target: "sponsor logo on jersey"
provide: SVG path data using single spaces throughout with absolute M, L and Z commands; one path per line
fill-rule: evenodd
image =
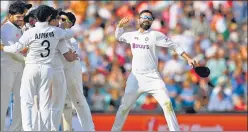
M 135 44 L 134 42 L 132 45 L 133 50 L 134 49 L 138 48 L 141 49 L 149 49 L 149 45 Z
M 20 34 L 16 34 L 16 37 L 19 38 L 20 36 Z

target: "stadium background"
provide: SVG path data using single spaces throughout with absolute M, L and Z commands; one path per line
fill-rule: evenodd
M 173 106 L 177 114 L 181 130 L 247 130 L 247 80 L 248 80 L 247 67 L 247 2 L 243 1 L 189 1 L 185 2 L 175 1 L 153 1 L 148 2 L 136 1 L 103 1 L 99 2 L 93 1 L 28 1 L 35 8 L 42 4 L 74 12 L 77 18 L 76 25 L 72 28 L 78 34 L 75 36 L 80 44 L 81 52 L 80 56 L 82 65 L 82 71 L 84 86 L 84 92 L 93 114 L 96 130 L 110 130 L 114 120 L 115 113 L 119 106 L 125 87 L 125 82 L 131 69 L 131 59 L 132 57 L 129 45 L 121 44 L 114 39 L 114 33 L 116 25 L 122 17 L 128 16 L 132 20 L 126 28 L 127 31 L 136 29 L 136 20 L 138 12 L 144 9 L 148 9 L 152 10 L 156 18 L 153 23 L 152 28 L 162 32 L 175 41 L 181 44 L 185 50 L 199 62 L 199 64 L 209 66 L 211 73 L 208 79 L 199 78 L 183 59 L 167 49 L 161 49 L 159 53 L 159 70 L 165 82 L 169 92 Z M 123 130 L 168 130 L 163 114 L 162 110 L 154 98 L 145 94 L 139 98 L 131 111 Z M 6 17 L 10 1 L 1 1 L 1 23 Z M 73 123 L 74 130 L 81 130 L 75 115 Z

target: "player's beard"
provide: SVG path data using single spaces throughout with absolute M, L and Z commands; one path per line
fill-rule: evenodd
M 142 23 L 141 22 L 140 27 L 145 30 L 146 30 L 150 29 L 151 25 L 149 22 L 146 21 Z

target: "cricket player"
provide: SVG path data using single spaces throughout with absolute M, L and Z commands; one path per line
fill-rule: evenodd
M 24 23 L 25 23 L 22 29 L 23 32 L 25 32 L 30 29 L 34 27 L 35 27 L 35 23 L 37 22 L 36 15 L 35 17 L 36 10 L 34 9 L 30 10 L 29 11 L 24 17 Z M 35 93 L 34 100 L 34 104 L 32 108 L 32 124 L 33 130 L 39 130 L 38 126 L 39 116 L 39 112 L 38 108 L 39 104 L 38 99 L 38 93 Z M 26 56 L 28 51 L 28 48 L 26 47 L 20 52 L 25 56 Z
M 53 11 L 51 7 L 44 5 L 40 5 L 37 9 L 36 15 L 38 22 L 36 22 L 35 27 L 28 30 L 23 35 L 15 44 L 8 46 L 1 45 L 0 49 L 5 52 L 9 52 L 14 53 L 19 51 L 25 47 L 29 46 L 29 51 L 26 58 L 25 63 L 26 64 L 23 73 L 21 84 L 20 97 L 21 95 L 21 110 L 23 130 L 26 131 L 32 131 L 32 119 L 31 110 L 33 105 L 34 99 L 34 95 L 37 91 L 39 100 L 39 110 L 41 114 L 40 131 L 49 131 L 51 127 L 51 114 L 50 107 L 51 103 L 52 79 L 53 76 L 51 62 L 53 58 L 59 40 L 63 38 L 68 39 L 73 36 L 73 32 L 70 30 L 64 30 L 60 28 L 48 25 L 48 21 L 52 17 Z
M 65 40 L 63 39 L 61 40 L 60 40 L 58 45 L 57 46 L 54 57 L 52 62 L 53 72 L 53 82 L 52 91 L 51 114 L 51 131 L 59 131 L 59 125 L 61 120 L 62 112 L 63 114 L 64 105 L 66 94 L 67 89 L 66 88 L 66 81 L 64 71 L 63 59 L 64 57 L 66 61 L 71 62 L 76 60 L 77 59 L 77 55 L 71 51 L 67 45 Z M 49 22 L 49 25 L 58 27 L 59 25 L 60 15 L 59 15 L 62 10 L 61 8 L 58 9 L 53 11 L 58 13 L 53 14 Z
M 19 62 L 16 58 L 22 58 L 23 60 L 23 56 L 19 53 L 1 53 L 1 131 L 4 131 L 5 123 L 5 119 L 8 106 L 11 93 L 12 91 L 13 93 L 13 100 L 14 100 L 12 116 L 12 123 L 9 128 L 8 130 L 11 131 L 21 131 L 22 126 L 21 121 L 20 99 L 20 89 L 21 79 L 23 71 L 23 62 Z M 22 36 L 22 32 L 20 27 L 22 23 L 26 10 L 28 10 L 33 5 L 17 2 L 15 2 L 10 5 L 9 9 L 9 13 L 7 21 L 1 25 L 1 39 L 3 44 L 6 45 L 10 45 L 18 41 L 21 36 Z
M 169 96 L 167 89 L 165 89 L 165 84 L 160 76 L 157 68 L 158 66 L 158 48 L 163 47 L 169 48 L 175 51 L 180 55 L 186 59 L 191 66 L 196 64 L 196 62 L 188 56 L 180 46 L 179 44 L 175 43 L 163 34 L 163 33 L 156 31 L 150 29 L 152 23 L 154 19 L 152 12 L 148 10 L 144 10 L 140 12 L 138 20 L 139 27 L 138 31 L 128 32 L 124 32 L 123 26 L 129 21 L 129 18 L 123 18 L 119 23 L 116 29 L 115 36 L 119 41 L 124 42 L 130 45 L 133 56 L 132 63 L 132 71 L 127 79 L 125 91 L 121 104 L 117 112 L 115 120 L 111 131 L 121 131 L 122 129 L 128 114 L 133 105 L 142 93 L 148 93 L 152 95 L 158 102 L 162 108 L 170 131 L 180 131 L 179 127 Z
M 34 9 L 29 12 L 29 13 L 25 15 L 24 20 L 25 24 L 23 28 L 23 31 L 25 31 L 35 26 L 35 24 L 37 21 L 36 17 L 35 16 L 35 11 L 37 10 Z
M 17 0 L 11 4 L 15 3 L 20 5 L 25 8 L 24 13 L 25 15 L 32 6 L 32 4 L 28 4 L 20 0 Z M 1 24 L 1 26 L 7 22 L 8 21 L 8 17 L 6 17 Z
M 64 60 L 64 68 L 67 86 L 67 95 L 66 99 L 65 106 L 62 117 L 63 119 L 62 123 L 63 129 L 63 131 L 72 131 L 72 105 L 75 107 L 80 124 L 84 131 L 94 131 L 94 125 L 89 107 L 85 97 L 83 93 L 83 86 L 81 69 L 81 65 L 79 60 L 76 60 L 72 62 L 68 62 Z M 61 23 L 64 23 L 64 27 L 65 29 L 69 29 L 75 24 L 76 20 L 75 16 L 70 12 L 62 12 L 61 16 Z M 67 40 L 68 45 L 70 49 L 71 49 L 78 54 L 79 54 L 79 50 L 77 41 L 73 38 Z

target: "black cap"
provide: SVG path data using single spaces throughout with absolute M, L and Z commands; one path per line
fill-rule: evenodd
M 68 17 L 68 18 L 73 24 L 74 25 L 76 21 L 76 18 L 74 14 L 70 12 L 63 12 L 63 10 L 60 14 L 60 15 L 64 15 Z
M 59 15 L 61 14 L 62 10 L 62 8 L 54 9 L 52 6 L 51 8 L 53 12 L 51 18 L 54 19 Z
M 24 22 L 28 23 L 29 21 L 29 17 L 37 17 L 35 15 L 37 10 L 35 9 L 33 10 L 31 10 L 24 18 Z
M 14 2 L 17 2 L 15 3 L 21 4 L 24 8 L 29 9 L 32 7 L 32 4 L 28 4 L 23 1 L 19 0 L 18 0 Z
M 35 13 L 36 17 L 38 20 L 38 21 L 43 22 L 45 22 L 47 18 L 53 14 L 54 12 L 52 8 L 46 5 L 41 5 L 36 9 Z

